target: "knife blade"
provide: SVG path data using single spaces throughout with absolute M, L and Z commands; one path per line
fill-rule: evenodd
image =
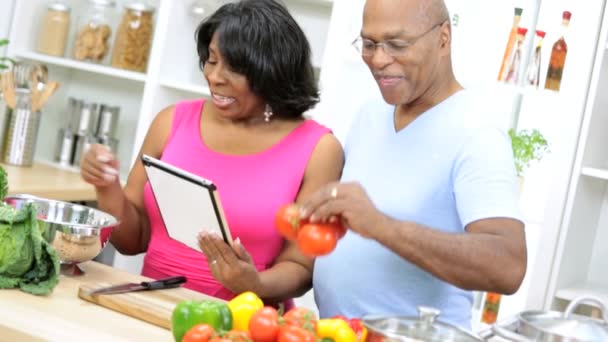
M 153 281 L 146 281 L 139 283 L 128 283 L 116 285 L 100 288 L 95 290 L 90 293 L 92 295 L 109 294 L 113 294 L 129 292 L 151 290 L 166 289 L 178 287 L 185 283 L 187 280 L 187 278 L 183 276 L 176 276 Z

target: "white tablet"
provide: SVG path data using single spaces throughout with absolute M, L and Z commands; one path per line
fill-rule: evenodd
M 154 158 L 147 155 L 142 155 L 142 160 L 144 167 L 168 234 L 172 238 L 200 252 L 196 234 L 203 230 L 217 234 L 222 237 L 227 244 L 232 245 L 232 238 L 224 214 L 218 194 L 216 186 L 210 181 L 201 177 Z

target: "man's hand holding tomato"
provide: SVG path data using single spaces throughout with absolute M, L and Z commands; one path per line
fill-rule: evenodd
M 331 183 L 323 187 L 310 197 L 309 200 L 302 204 L 300 209 L 301 219 L 313 222 L 331 222 L 340 217 L 342 225 L 356 232 L 361 235 L 369 238 L 373 238 L 377 228 L 382 226 L 390 219 L 379 211 L 372 202 L 367 193 L 359 183 L 350 182 L 348 183 L 339 183 Z
M 346 229 L 341 223 L 336 220 L 332 220 L 332 222 L 319 222 L 313 223 L 300 217 L 300 206 L 296 204 L 292 203 L 281 206 L 277 212 L 275 218 L 275 226 L 282 236 L 288 240 L 296 242 L 299 250 L 304 255 L 311 258 L 328 254 L 335 249 L 337 242 L 346 234 Z
M 221 237 L 213 234 L 204 233 L 200 233 L 198 237 L 199 246 L 207 259 L 210 270 L 215 279 L 219 281 L 226 288 L 235 293 L 240 293 L 248 291 L 256 292 L 261 285 L 260 276 L 256 268 L 250 255 L 246 250 L 238 238 L 233 243 L 232 247 L 227 244 Z

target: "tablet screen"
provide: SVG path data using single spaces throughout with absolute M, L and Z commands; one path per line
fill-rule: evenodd
M 222 236 L 225 242 L 232 246 L 232 238 L 226 222 L 216 186 L 210 181 L 147 155 L 142 155 L 142 161 L 153 193 L 169 236 L 174 239 L 200 252 L 196 234 L 204 230 Z

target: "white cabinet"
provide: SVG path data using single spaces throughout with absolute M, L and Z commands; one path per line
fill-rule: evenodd
M 180 100 L 210 95 L 199 67 L 195 44 L 194 31 L 201 18 L 194 17 L 189 11 L 193 0 L 148 0 L 156 9 L 154 13 L 154 33 L 147 73 L 139 73 L 86 62 L 79 62 L 67 57 L 53 57 L 37 53 L 35 47 L 39 24 L 47 4 L 47 0 L 16 0 L 10 34 L 9 55 L 16 58 L 44 63 L 49 66 L 49 77 L 60 82 L 62 86 L 44 109 L 36 153 L 36 160 L 51 161 L 58 130 L 66 120 L 68 97 L 82 98 L 88 101 L 121 106 L 117 136 L 120 141 L 118 155 L 121 162 L 121 177 L 125 178 L 136 156 L 151 121 L 160 110 Z M 287 6 L 307 35 L 311 44 L 314 64 L 318 71 L 323 63 L 327 33 L 330 24 L 333 0 L 284 0 Z M 86 0 L 68 0 L 73 9 L 69 41 L 66 56 L 70 55 L 75 26 Z M 117 5 L 117 20 L 122 14 L 125 0 L 118 0 Z
M 607 191 L 608 173 L 608 150 L 606 146 L 608 139 L 608 97 L 604 96 L 608 88 L 608 55 L 605 45 L 608 35 L 608 18 L 603 5 L 602 8 L 603 20 L 600 27 L 591 81 L 587 93 L 587 100 L 578 138 L 574 161 L 569 177 L 564 177 L 563 187 L 567 186 L 564 207 L 556 206 L 546 214 L 553 216 L 551 225 L 546 227 L 547 239 L 541 239 L 540 253 L 547 256 L 536 263 L 536 269 L 540 271 L 531 280 L 539 287 L 536 293 L 531 294 L 530 301 L 542 300 L 543 307 L 563 310 L 569 301 L 580 295 L 596 295 L 608 305 L 608 195 Z

